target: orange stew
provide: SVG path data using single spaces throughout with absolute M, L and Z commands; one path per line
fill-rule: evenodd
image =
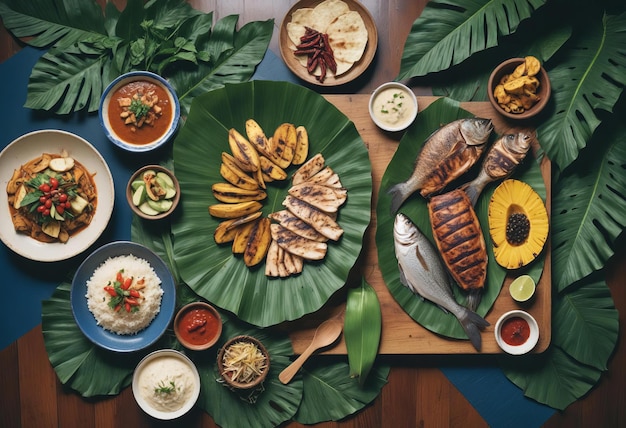
M 182 338 L 191 344 L 197 346 L 206 344 L 214 339 L 218 331 L 219 321 L 212 312 L 204 308 L 192 308 L 184 313 L 179 320 L 179 333 Z
M 530 327 L 527 321 L 520 317 L 512 317 L 504 321 L 501 328 L 501 334 L 502 338 L 508 345 L 517 346 L 524 344 L 528 339 L 530 335 Z
M 166 133 L 171 123 L 173 111 L 168 93 L 160 85 L 144 80 L 137 80 L 129 83 L 119 88 L 113 93 L 108 109 L 108 117 L 112 128 L 119 138 L 130 144 L 141 145 L 147 145 L 157 140 Z M 134 114 L 138 110 L 135 105 L 146 109 L 136 118 Z

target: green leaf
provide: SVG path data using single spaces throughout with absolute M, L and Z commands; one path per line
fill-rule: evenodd
M 585 147 L 601 121 L 600 110 L 611 113 L 626 84 L 626 12 L 618 16 L 605 15 L 602 19 L 596 18 L 592 15 L 578 27 L 559 60 L 558 64 L 548 70 L 552 88 L 552 114 L 538 129 L 541 144 L 550 159 L 556 163 L 561 170 L 565 170 L 579 155 L 580 150 Z
M 27 1 L 17 0 L 3 0 L 0 4 L 0 12 L 4 26 L 18 38 L 28 38 L 35 35 L 33 39 L 27 39 L 27 43 L 36 47 L 46 47 L 54 44 L 58 47 L 62 48 L 70 46 L 77 42 L 99 40 L 107 37 L 101 8 L 95 0 L 31 0 Z
M 414 22 L 404 47 L 398 80 L 422 76 L 447 69 L 462 62 L 475 53 L 498 45 L 498 37 L 514 33 L 521 21 L 530 17 L 534 11 L 544 4 L 546 0 L 430 0 L 419 18 Z
M 603 280 L 581 286 L 577 289 L 558 296 L 554 299 L 554 303 L 552 344 L 560 347 L 567 353 L 578 361 L 586 365 L 592 366 L 599 370 L 607 370 L 607 362 L 614 350 L 618 338 L 619 330 L 618 313 L 616 309 L 609 289 Z
M 46 350 L 50 361 L 61 382 L 80 393 L 83 397 L 89 397 L 101 395 L 116 395 L 131 382 L 133 371 L 140 358 L 135 355 L 112 352 L 101 349 L 88 340 L 82 333 L 75 322 L 70 304 L 71 283 L 64 282 L 58 286 L 51 298 L 42 303 L 42 328 Z
M 553 263 L 553 281 L 560 292 L 573 283 L 602 268 L 606 262 L 614 253 L 615 242 L 626 226 L 626 218 L 623 214 L 626 210 L 626 175 L 623 168 L 626 163 L 626 129 L 621 118 L 617 118 L 605 122 L 594 138 L 594 145 L 600 148 L 577 162 L 560 177 L 553 190 L 552 233 Z
M 590 366 L 581 364 L 571 357 L 557 346 L 552 346 L 542 354 L 512 358 L 508 356 L 499 357 L 499 361 L 504 373 L 508 379 L 524 391 L 525 396 L 559 410 L 563 410 L 572 403 L 580 398 L 590 391 L 600 378 L 602 371 Z
M 217 22 L 209 39 L 205 45 L 199 45 L 198 49 L 208 52 L 211 59 L 211 64 L 199 64 L 191 68 L 180 68 L 172 74 L 169 78 L 179 97 L 181 104 L 181 114 L 188 112 L 192 101 L 195 97 L 222 86 L 227 83 L 236 83 L 248 80 L 252 75 L 265 54 L 271 38 L 273 27 L 273 19 L 262 22 L 252 22 L 245 25 L 237 32 L 235 28 L 238 18 L 235 14 L 223 18 Z
M 388 365 L 378 364 L 373 367 L 369 377 L 363 386 L 359 386 L 358 380 L 351 378 L 349 374 L 349 367 L 343 357 L 319 356 L 312 362 L 304 367 L 298 377 L 302 376 L 304 384 L 303 400 L 294 419 L 301 424 L 311 425 L 327 421 L 338 421 L 361 410 L 376 398 L 386 383 L 390 368 Z
M 197 293 L 218 306 L 234 313 L 241 319 L 258 326 L 269 326 L 288 320 L 293 320 L 316 311 L 338 290 L 344 286 L 349 273 L 362 249 L 363 235 L 370 221 L 372 183 L 371 166 L 366 148 L 353 123 L 335 107 L 320 95 L 301 86 L 284 82 L 255 81 L 241 84 L 230 84 L 194 99 L 187 121 L 178 133 L 173 146 L 175 170 L 184 196 L 179 207 L 180 215 L 171 220 L 176 261 L 183 279 Z M 302 274 L 285 279 L 268 278 L 264 273 L 264 262 L 253 269 L 247 268 L 240 257 L 232 254 L 231 245 L 217 245 L 212 236 L 220 220 L 209 215 L 208 206 L 217 202 L 210 191 L 211 184 L 224 181 L 220 174 L 221 152 L 229 152 L 228 129 L 235 128 L 245 136 L 245 121 L 253 117 L 269 136 L 283 122 L 306 126 L 309 136 L 309 157 L 321 152 L 326 162 L 339 176 L 344 187 L 348 189 L 349 197 L 340 210 L 338 221 L 345 232 L 339 241 L 329 243 L 325 259 L 320 263 L 306 263 Z M 267 184 L 267 198 L 263 202 L 263 215 L 280 210 L 288 189 L 288 181 Z M 293 166 L 286 170 L 290 176 L 297 167 Z

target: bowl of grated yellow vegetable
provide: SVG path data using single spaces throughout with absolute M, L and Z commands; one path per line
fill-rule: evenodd
M 235 389 L 251 389 L 260 385 L 266 378 L 270 368 L 270 358 L 266 348 L 259 340 L 251 336 L 245 335 L 240 335 L 232 338 L 227 341 L 218 352 L 217 361 L 218 370 L 222 378 L 226 384 Z

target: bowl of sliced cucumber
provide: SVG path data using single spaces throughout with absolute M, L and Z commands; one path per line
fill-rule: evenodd
M 180 199 L 180 187 L 178 181 L 173 173 L 166 168 L 159 165 L 148 165 L 141 168 L 131 175 L 126 190 L 126 194 L 127 200 L 132 211 L 141 218 L 152 220 L 156 220 L 161 219 L 171 214 L 175 209 Z

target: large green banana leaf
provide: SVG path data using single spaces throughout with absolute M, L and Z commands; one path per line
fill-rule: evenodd
M 563 409 L 587 393 L 597 382 L 614 350 L 619 332 L 618 314 L 614 307 L 609 290 L 604 282 L 590 280 L 579 288 L 555 297 L 553 322 L 552 343 L 549 349 L 541 355 L 530 355 L 517 358 L 501 357 L 499 361 L 507 377 L 524 391 L 526 396 L 557 409 Z
M 414 22 L 404 47 L 398 80 L 421 76 L 445 70 L 466 60 L 473 54 L 498 45 L 499 37 L 514 33 L 521 21 L 530 17 L 534 11 L 542 6 L 546 0 L 432 0 L 427 3 L 420 17 Z
M 179 216 L 172 223 L 176 261 L 183 280 L 198 294 L 220 307 L 234 313 L 243 320 L 258 326 L 268 326 L 299 318 L 320 308 L 344 283 L 361 250 L 364 231 L 369 224 L 372 186 L 371 168 L 366 148 L 353 123 L 323 97 L 301 86 L 282 82 L 255 81 L 248 83 L 229 85 L 195 98 L 188 119 L 176 138 L 173 146 L 175 170 L 181 186 L 182 196 Z M 302 274 L 285 279 L 270 278 L 264 275 L 264 263 L 252 269 L 246 267 L 241 258 L 232 254 L 230 245 L 216 245 L 212 235 L 220 220 L 209 215 L 207 206 L 217 203 L 211 192 L 211 184 L 225 180 L 220 176 L 221 152 L 230 152 L 227 135 L 231 127 L 245 135 L 245 120 L 254 118 L 268 135 L 272 135 L 277 126 L 285 122 L 306 126 L 309 136 L 309 156 L 322 152 L 328 166 L 334 169 L 348 193 L 347 201 L 340 209 L 337 222 L 345 231 L 339 242 L 329 242 L 327 255 L 322 262 L 305 264 Z M 264 216 L 281 209 L 289 181 L 268 183 L 263 209 Z M 296 168 L 292 167 L 288 170 L 289 176 Z
M 446 98 L 441 98 L 422 111 L 401 140 L 397 150 L 389 164 L 382 179 L 377 208 L 377 223 L 376 242 L 378 250 L 379 264 L 384 279 L 391 293 L 405 311 L 416 321 L 429 330 L 447 337 L 462 339 L 467 337 L 455 317 L 450 313 L 445 313 L 433 303 L 419 298 L 400 282 L 399 272 L 394 251 L 393 227 L 394 216 L 390 214 L 390 196 L 386 191 L 394 184 L 405 181 L 411 174 L 420 149 L 427 138 L 443 124 L 462 118 L 473 117 L 473 115 L 459 107 L 459 103 Z M 476 212 L 480 221 L 488 251 L 487 280 L 481 302 L 476 312 L 484 316 L 489 311 L 499 294 L 507 271 L 498 265 L 493 256 L 492 245 L 488 230 L 487 212 L 489 199 L 498 182 L 488 186 L 482 193 L 476 206 Z M 405 201 L 401 209 L 432 242 L 432 233 L 426 201 L 417 194 Z M 529 184 L 545 201 L 546 189 L 538 163 L 528 158 L 512 176 Z M 523 272 L 530 274 L 537 282 L 543 269 L 544 253 L 531 264 L 532 268 Z M 452 287 L 458 302 L 464 303 L 465 296 L 459 291 L 459 287 Z M 474 177 L 468 176 L 462 179 L 469 181 Z
M 594 137 L 595 144 L 599 149 L 587 154 L 586 162 L 576 161 L 577 168 L 571 168 L 559 179 L 554 188 L 553 205 L 557 208 L 553 212 L 552 230 L 554 281 L 558 290 L 563 291 L 572 284 L 594 272 L 603 268 L 608 259 L 615 253 L 614 243 L 626 226 L 626 175 L 623 167 L 626 163 L 626 129 L 622 117 L 606 121 Z

